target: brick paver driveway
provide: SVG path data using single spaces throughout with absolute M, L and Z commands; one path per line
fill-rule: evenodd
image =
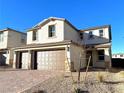
M 18 93 L 18 92 L 30 87 L 31 87 L 39 83 L 40 82 L 42 82 L 49 79 L 50 78 L 55 76 L 59 73 L 54 71 L 54 74 L 53 71 L 46 71 L 30 70 L 9 70 L 3 71 L 3 70 L 1 71 L 0 69 L 0 93 Z

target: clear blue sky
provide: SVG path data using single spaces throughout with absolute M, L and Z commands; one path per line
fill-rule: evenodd
M 112 52 L 114 53 L 123 52 L 124 54 L 124 0 L 0 0 L 0 29 L 2 29 L 8 27 L 18 30 L 22 31 L 26 31 L 26 29 L 30 28 L 45 18 L 47 18 L 51 16 L 62 17 L 66 18 L 67 19 L 75 26 L 79 29 L 81 29 L 93 26 L 97 26 L 107 24 L 111 24 L 112 26 Z

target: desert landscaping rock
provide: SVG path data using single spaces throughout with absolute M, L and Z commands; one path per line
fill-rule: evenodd
M 118 73 L 113 73 L 102 71 L 100 73 L 103 77 L 103 81 L 99 81 L 99 72 L 95 71 L 97 72 L 92 71 L 88 72 L 86 79 L 87 80 L 84 80 L 85 74 L 85 72 L 81 72 L 80 85 L 77 84 L 77 79 L 78 73 L 76 72 L 72 72 L 74 81 L 72 79 L 71 74 L 70 72 L 66 73 L 54 71 L 47 71 L 29 70 L 14 70 L 12 71 L 0 71 L 0 93 L 75 93 L 75 89 L 79 88 L 84 93 L 124 93 L 124 82 L 115 83 L 116 80 L 117 82 L 119 79 L 114 80 L 116 79 L 114 78 L 120 77 Z M 121 75 L 121 81 L 124 81 L 124 79 Z M 105 82 L 108 81 L 110 82 Z M 114 83 L 112 83 L 113 81 Z
M 81 72 L 81 82 L 79 86 L 77 84 L 77 72 L 74 72 L 73 75 L 74 83 L 70 74 L 71 73 L 65 73 L 64 77 L 63 75 L 62 75 L 58 77 L 55 77 L 38 85 L 38 87 L 36 87 L 36 86 L 22 93 L 35 93 L 34 91 L 38 91 L 40 90 L 45 91 L 42 93 L 76 93 L 75 90 L 75 89 L 80 88 L 81 91 L 84 91 L 81 93 L 124 93 L 124 83 L 119 83 L 115 84 L 117 83 L 112 84 L 112 83 L 100 82 L 99 81 L 97 77 L 98 72 L 88 72 L 88 75 L 86 81 L 82 81 L 84 80 L 85 73 L 83 72 Z M 106 76 L 110 75 L 109 77 L 115 73 L 101 72 L 102 75 L 104 75 L 104 80 L 108 78 Z M 36 92 L 36 93 L 40 93 L 41 92 Z M 109 78 L 108 79 L 109 81 Z
M 49 79 L 50 78 L 51 78 L 59 74 L 57 71 L 57 74 L 54 70 L 54 74 L 52 71 L 46 71 L 30 70 L 16 70 L 10 71 L 12 70 L 8 71 L 10 70 L 6 71 L 0 71 L 0 93 L 19 93 L 19 92 L 24 90 L 28 88 L 30 88 L 35 85 L 36 85 L 40 82 L 43 82 Z

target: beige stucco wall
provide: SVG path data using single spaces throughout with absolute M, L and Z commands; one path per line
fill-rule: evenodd
M 86 66 L 86 55 L 84 50 L 83 47 L 82 47 L 75 45 L 71 44 L 70 47 L 70 59 L 73 64 L 74 62 L 74 70 L 78 71 L 77 70 L 79 69 L 79 64 L 81 59 L 81 68 L 87 67 Z M 81 58 L 80 56 L 81 54 Z
M 48 43 L 57 42 L 65 40 L 71 40 L 75 42 L 80 43 L 81 41 L 80 37 L 78 32 L 68 24 L 66 22 L 59 20 L 54 20 L 56 21 L 51 21 L 46 24 L 39 29 L 38 32 L 38 40 L 34 41 L 32 39 L 32 33 L 34 32 L 31 31 L 27 32 L 27 44 L 31 44 L 42 43 L 40 44 L 44 43 Z M 56 36 L 54 37 L 48 37 L 48 26 L 51 25 L 55 25 L 56 29 Z
M 0 42 L 0 49 L 4 49 L 7 48 L 7 44 L 8 36 L 8 31 L 5 31 L 3 32 L 4 36 L 4 41 L 2 42 Z
M 13 66 L 11 67 L 16 68 L 16 62 L 17 58 L 16 60 L 17 55 L 15 51 L 13 53 Z
M 8 34 L 7 47 L 8 48 L 9 48 L 8 52 L 9 51 L 6 62 L 7 64 L 11 64 L 12 66 L 13 62 L 14 56 L 14 51 L 10 48 L 13 48 L 23 46 L 26 44 L 26 38 L 26 34 L 24 34 L 17 32 L 13 31 L 9 31 Z M 25 37 L 25 42 L 22 42 L 21 39 L 22 39 L 22 35 L 24 35 Z
M 78 70 L 79 66 L 80 54 L 82 52 L 81 67 L 82 68 L 84 68 L 86 65 L 85 52 L 82 47 L 72 44 L 71 45 L 66 45 L 56 46 L 46 47 L 32 48 L 28 48 L 27 51 L 32 52 L 30 51 L 33 50 L 37 50 L 52 49 L 60 49 L 58 48 L 62 49 L 62 48 L 66 50 L 65 53 L 66 53 L 65 56 L 65 63 L 62 64 L 65 64 L 65 71 L 69 71 L 70 70 L 68 66 L 69 64 L 67 62 L 68 59 L 68 62 L 72 64 L 73 61 L 74 65 L 73 63 L 74 67 L 74 70 Z M 16 51 L 19 51 L 19 50 L 16 50 L 14 54 L 14 61 L 13 68 L 15 68 L 16 60 Z M 31 62 L 31 58 L 30 57 L 28 58 L 29 62 Z M 21 52 L 22 51 L 26 51 L 26 49 L 22 50 L 24 49 L 20 49 Z M 67 46 L 69 47 L 69 51 L 67 51 Z M 29 54 L 30 56 L 30 53 Z
M 9 48 L 11 48 L 23 46 L 26 44 L 26 34 L 24 34 L 17 32 L 13 31 L 9 31 L 8 33 L 7 46 Z M 22 36 L 23 34 L 25 37 L 25 42 L 21 42 Z
M 78 32 L 68 24 L 65 22 L 64 23 L 64 40 L 71 40 L 77 43 L 81 43 L 81 40 Z
M 9 65 L 9 60 L 10 56 L 9 49 L 6 53 L 6 64 Z
M 10 65 L 11 64 L 12 66 L 13 63 L 13 59 L 14 58 L 13 54 L 14 56 L 12 48 L 19 47 L 20 46 L 24 46 L 26 43 L 26 34 L 20 33 L 21 32 L 9 31 L 4 31 L 4 42 L 0 43 L 0 49 L 8 49 L 4 51 L 6 51 L 6 64 Z M 25 37 L 25 42 L 23 42 L 21 41 L 22 37 L 23 34 Z
M 109 67 L 111 67 L 111 59 L 110 52 L 110 48 L 99 48 L 96 50 L 93 50 L 92 54 L 93 58 L 93 67 L 101 67 L 105 68 L 106 66 L 106 61 L 108 65 L 109 63 Z M 103 61 L 99 61 L 98 58 L 97 50 L 103 50 L 104 50 L 105 56 L 105 60 Z
M 6 63 L 7 65 L 11 65 L 12 67 L 13 63 L 13 50 L 9 49 L 11 50 L 9 50 L 5 53 L 7 53 Z
M 2 42 L 0 42 L 0 49 L 4 49 L 7 48 L 5 49 L 12 48 L 25 45 L 26 43 L 26 38 L 25 41 L 23 44 L 21 41 L 22 33 L 17 32 L 13 31 L 4 31 L 4 41 Z M 26 37 L 26 34 L 24 34 L 25 36 Z
M 43 50 L 52 49 L 50 50 L 55 49 L 65 49 L 66 45 L 61 45 L 59 46 L 54 46 L 42 47 L 28 48 L 22 49 L 18 49 L 14 50 L 13 59 L 14 57 L 13 62 L 13 68 L 16 68 L 16 55 L 17 57 L 16 52 L 18 51 L 25 52 L 23 51 L 28 51 L 29 55 L 28 58 L 29 56 L 28 61 L 30 66 L 31 58 L 31 54 L 30 54 L 32 50 L 36 50 L 34 51 L 39 50 Z M 29 68 L 30 68 L 30 67 L 29 66 Z
M 27 32 L 27 44 L 32 44 L 41 43 L 39 44 L 45 43 L 49 43 L 63 41 L 64 39 L 64 35 L 63 37 L 64 33 L 63 31 L 64 27 L 64 22 L 60 20 L 54 20 L 56 21 L 51 21 L 46 24 L 39 29 L 38 32 L 38 40 L 36 41 L 32 41 L 32 31 Z M 51 25 L 55 25 L 56 35 L 57 36 L 52 37 L 48 37 L 48 26 Z
M 109 32 L 109 28 L 101 28 L 103 29 L 99 29 L 93 30 L 85 31 L 83 35 L 83 39 L 82 43 L 89 44 L 94 44 L 101 43 L 105 43 L 110 41 Z M 93 31 L 92 32 L 94 36 L 94 37 L 90 39 L 88 38 L 89 34 L 89 31 Z M 99 30 L 103 30 L 103 37 L 99 37 Z

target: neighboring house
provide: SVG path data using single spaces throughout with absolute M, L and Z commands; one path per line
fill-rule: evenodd
M 115 54 L 112 54 L 112 58 L 117 58 L 124 59 L 124 53 L 119 53 Z
M 70 66 L 72 71 L 73 70 L 78 70 L 80 67 L 80 69 L 85 68 L 87 64 L 87 60 L 88 60 L 90 55 L 92 55 L 91 62 L 90 66 L 91 65 L 94 67 L 103 67 L 105 68 L 106 66 L 110 67 L 111 65 L 111 28 L 109 25 L 105 26 L 92 28 L 84 30 L 79 30 L 73 26 L 70 22 L 63 18 L 50 17 L 50 18 L 44 20 L 36 25 L 32 28 L 28 30 L 27 35 L 27 45 L 23 47 L 18 47 L 14 48 L 14 56 L 13 67 L 15 68 L 26 69 L 30 69 L 49 70 L 63 70 L 67 71 L 70 70 L 69 67 Z
M 12 65 L 13 61 L 13 53 L 12 48 L 24 45 L 26 44 L 26 34 L 21 32 L 19 32 L 15 30 L 9 28 L 5 28 L 7 29 L 0 30 L 0 65 Z

